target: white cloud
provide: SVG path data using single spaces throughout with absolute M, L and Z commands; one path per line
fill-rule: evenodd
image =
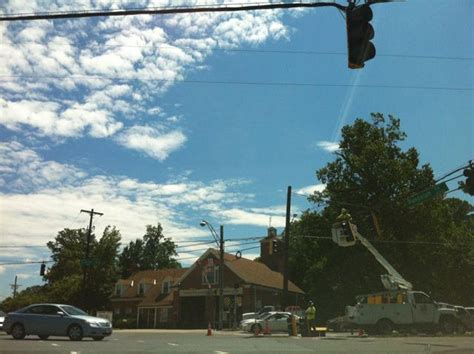
M 298 194 L 305 195 L 310 195 L 315 193 L 313 192 L 323 192 L 326 187 L 326 185 L 324 184 L 318 184 L 316 185 L 312 185 L 304 187 L 301 188 L 296 190 L 297 195 Z
M 141 151 L 154 158 L 160 161 L 165 160 L 169 155 L 171 153 L 183 146 L 187 139 L 185 135 L 180 130 L 169 131 L 165 131 L 164 128 L 154 128 L 146 126 L 133 126 L 122 133 L 117 139 L 120 144 L 134 150 Z
M 29 21 L 1 27 L 0 73 L 4 78 L 0 84 L 0 124 L 11 130 L 56 138 L 75 138 L 88 135 L 97 138 L 111 138 L 132 149 L 143 151 L 152 157 L 162 161 L 185 142 L 186 138 L 181 131 L 163 132 L 144 132 L 145 127 L 131 127 L 116 140 L 117 133 L 129 123 L 129 118 L 149 119 L 162 111 L 156 105 L 157 97 L 190 72 L 206 66 L 204 62 L 215 48 L 235 48 L 246 44 L 257 45 L 267 40 L 287 38 L 290 32 L 282 21 L 283 11 L 186 14 L 163 16 L 130 16 L 101 19 L 67 20 L 58 22 L 48 21 Z M 71 9 L 74 5 L 58 1 L 29 1 L 26 8 L 23 1 L 9 0 L 3 7 L 6 13 L 22 11 L 39 8 L 43 11 L 63 11 Z M 91 1 L 85 0 L 81 2 L 83 8 L 113 8 L 119 5 L 111 1 Z M 167 123 L 176 125 L 181 122 L 180 115 L 167 118 Z M 190 6 L 203 3 L 196 0 L 182 0 L 180 4 Z M 142 0 L 141 6 L 157 6 L 156 2 Z M 143 144 L 135 139 L 140 135 L 147 141 Z M 208 0 L 205 4 L 214 5 L 222 2 Z M 163 6 L 169 6 L 171 2 L 163 2 Z
M 324 150 L 328 152 L 335 152 L 339 150 L 339 143 L 337 142 L 324 141 L 320 141 L 316 143 L 316 145 L 317 147 Z
M 217 180 L 206 184 L 186 178 L 161 183 L 141 181 L 121 176 L 89 175 L 76 167 L 45 160 L 34 151 L 16 142 L 0 144 L 0 168 L 5 172 L 3 177 L 14 185 L 8 193 L 0 193 L 0 230 L 2 230 L 2 244 L 29 245 L 41 245 L 52 239 L 57 232 L 65 228 L 79 228 L 87 226 L 88 216 L 78 211 L 93 208 L 105 215 L 94 220 L 95 226 L 99 233 L 108 225 L 116 225 L 121 231 L 124 243 L 143 235 L 145 225 L 161 222 L 165 231 L 165 235 L 176 240 L 209 237 L 209 233 L 198 225 L 200 219 L 207 214 L 213 217 L 221 217 L 225 223 L 268 226 L 268 218 L 272 215 L 272 225 L 279 226 L 284 224 L 280 209 L 272 207 L 247 211 L 237 208 L 241 203 L 252 199 L 253 195 L 235 191 L 248 181 L 238 180 Z M 14 184 L 18 176 L 22 177 Z

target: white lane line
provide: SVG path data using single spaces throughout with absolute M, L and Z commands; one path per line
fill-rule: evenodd
M 214 351 L 214 353 L 219 354 L 229 354 L 229 352 L 219 351 Z
M 75 351 L 71 351 L 71 353 L 69 354 L 77 354 L 79 353 Z
M 173 343 L 167 343 L 168 345 L 173 346 L 179 346 L 179 344 Z
M 59 345 L 55 343 L 50 344 L 55 347 L 59 347 Z

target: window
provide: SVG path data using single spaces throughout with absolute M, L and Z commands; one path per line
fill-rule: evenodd
M 118 296 L 122 296 L 122 285 L 120 284 L 116 284 L 115 289 L 115 295 Z
M 207 270 L 202 273 L 202 284 L 217 284 L 219 276 L 219 266 L 211 266 L 213 267 L 208 267 Z
M 162 294 L 166 294 L 170 293 L 171 285 L 171 281 L 164 281 L 162 285 Z
M 432 304 L 432 300 L 427 295 L 420 293 L 414 293 L 414 296 L 416 304 Z
M 142 296 L 143 295 L 145 294 L 145 285 L 144 283 L 140 283 L 139 286 L 138 291 L 138 295 Z

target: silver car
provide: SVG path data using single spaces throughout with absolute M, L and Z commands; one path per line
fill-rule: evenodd
M 91 337 L 95 340 L 102 340 L 104 337 L 112 334 L 112 328 L 111 324 L 108 320 L 91 316 L 74 306 L 58 304 L 35 304 L 7 314 L 3 326 L 7 334 L 11 334 L 14 339 L 22 339 L 27 335 L 38 335 L 41 339 L 46 340 L 50 336 L 67 336 L 72 340 L 78 341 L 85 337 Z
M 5 316 L 5 313 L 4 312 L 0 310 L 0 331 L 3 330 L 3 324 Z

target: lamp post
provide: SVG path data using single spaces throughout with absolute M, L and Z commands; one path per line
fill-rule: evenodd
M 204 227 L 207 226 L 213 236 L 216 243 L 219 248 L 220 254 L 219 277 L 219 295 L 218 318 L 218 329 L 221 330 L 223 329 L 223 309 L 224 305 L 223 286 L 224 261 L 224 228 L 222 224 L 220 227 L 220 232 L 218 236 L 214 228 L 210 223 L 205 220 L 200 221 L 200 226 Z

